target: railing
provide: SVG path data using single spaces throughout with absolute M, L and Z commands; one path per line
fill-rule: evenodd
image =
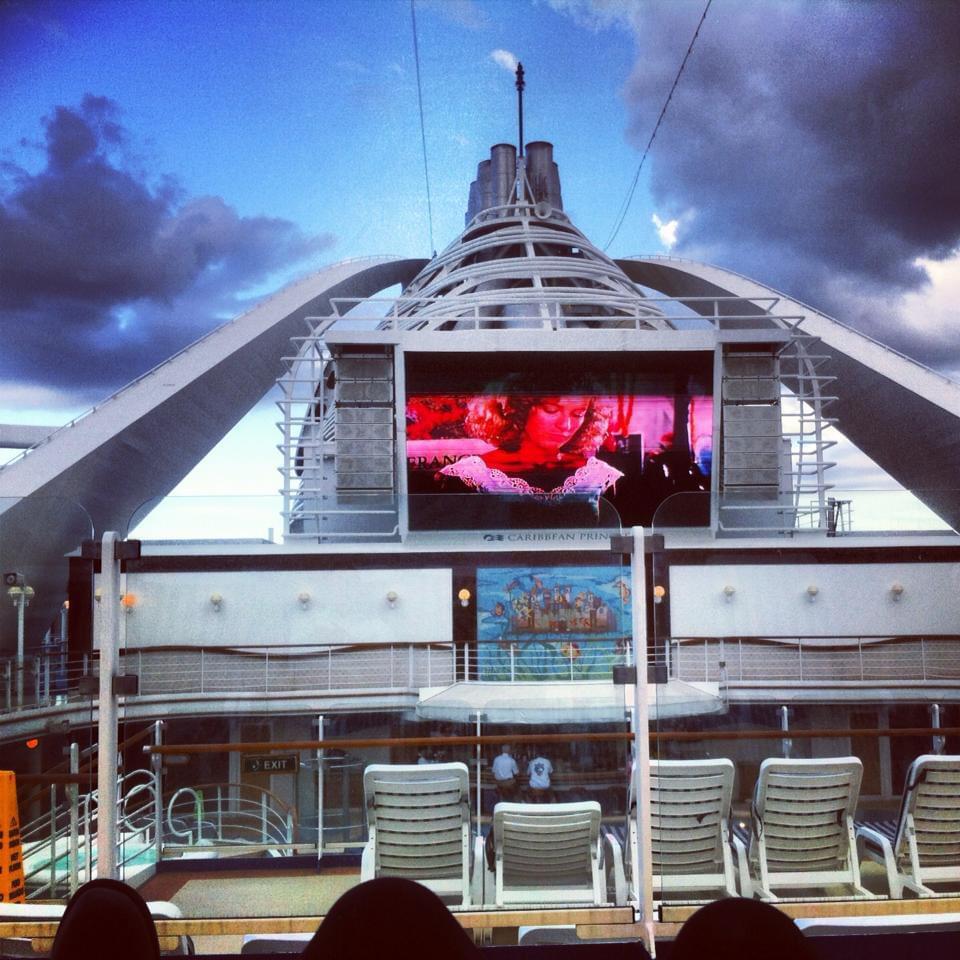
M 263 845 L 287 854 L 295 839 L 296 814 L 294 810 L 266 789 L 249 784 L 228 784 L 214 783 L 181 788 L 172 794 L 165 807 L 165 835 L 186 845 Z
M 121 655 L 121 673 L 138 675 L 140 695 L 195 694 L 216 696 L 227 693 L 298 694 L 352 689 L 407 690 L 453 683 L 455 648 L 450 644 L 393 644 L 353 646 L 287 646 L 247 648 L 163 647 L 126 650 Z M 60 653 L 26 658 L 23 710 L 97 697 L 98 655 L 85 653 L 80 660 L 68 663 Z M 16 658 L 0 659 L 0 677 L 3 681 L 0 709 L 7 712 L 18 709 L 15 694 Z
M 80 796 L 74 784 L 68 785 L 66 799 L 57 803 L 55 783 L 50 785 L 50 808 L 22 827 L 21 834 L 25 887 L 30 898 L 51 899 L 74 892 L 81 881 L 89 881 L 96 875 L 98 796 L 95 790 Z M 120 879 L 126 879 L 156 861 L 154 837 L 157 822 L 154 785 L 150 771 L 137 770 L 119 778 L 117 811 L 118 837 L 116 862 Z
M 851 636 L 827 638 L 795 637 L 675 638 L 670 639 L 670 676 L 676 679 L 695 682 L 719 681 L 724 671 L 727 683 L 774 682 L 822 684 L 826 682 L 960 681 L 960 635 L 931 636 Z
M 521 641 L 508 638 L 465 645 L 465 679 L 486 682 L 509 682 L 564 681 L 575 682 L 612 680 L 614 666 L 630 666 L 632 662 L 631 645 L 628 638 L 586 640 L 581 637 L 569 637 L 557 632 L 535 640 L 526 637 Z

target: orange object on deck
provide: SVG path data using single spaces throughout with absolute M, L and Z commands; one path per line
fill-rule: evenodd
M 21 844 L 16 789 L 16 777 L 13 771 L 0 771 L 0 902 L 25 902 L 24 877 L 21 854 Z

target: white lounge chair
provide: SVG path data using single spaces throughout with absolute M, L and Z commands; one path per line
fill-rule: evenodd
M 0 920 L 5 921 L 39 922 L 59 921 L 66 910 L 66 904 L 51 902 L 36 903 L 28 902 L 25 903 L 0 903 Z M 23 957 L 34 957 L 38 954 L 30 938 L 9 938 L 5 937 L 0 940 L 0 956 Z M 160 937 L 161 955 L 166 956 L 191 955 L 195 953 L 192 939 L 187 936 Z M 177 904 L 167 901 L 148 901 L 146 905 L 153 920 L 173 920 L 182 919 L 183 915 Z M 38 938 L 38 950 L 43 942 Z
M 859 823 L 856 834 L 861 855 L 885 865 L 890 895 L 900 899 L 904 886 L 921 896 L 937 895 L 930 883 L 960 883 L 960 756 L 923 755 L 915 759 L 908 770 L 898 819 L 885 831 L 880 824 Z
M 533 804 L 502 802 L 494 807 L 493 826 L 496 862 L 494 882 L 495 902 L 498 907 L 523 904 L 560 904 L 586 903 L 600 905 L 606 902 L 600 834 L 601 808 L 595 800 L 572 803 Z
M 463 762 L 425 765 L 369 765 L 364 772 L 364 786 L 369 836 L 361 861 L 361 881 L 387 876 L 403 877 L 422 883 L 440 896 L 454 900 L 463 906 L 470 906 L 474 898 L 472 886 L 472 864 L 476 858 L 477 887 L 482 881 L 482 845 L 478 837 L 478 858 L 471 857 L 469 774 Z
M 716 891 L 729 896 L 738 896 L 732 852 L 736 851 L 741 895 L 752 897 L 752 885 L 747 864 L 745 844 L 730 831 L 730 812 L 734 779 L 734 764 L 728 759 L 708 760 L 665 760 L 650 762 L 650 789 L 651 837 L 654 895 L 661 899 L 668 892 L 701 892 Z M 630 857 L 622 857 L 616 835 L 608 832 L 606 839 L 611 848 L 610 864 L 613 869 L 617 903 L 625 903 L 629 893 L 628 884 L 636 873 L 636 865 L 631 870 L 629 879 L 618 872 L 622 863 L 632 864 L 637 841 L 633 797 L 631 788 L 626 835 Z
M 855 756 L 820 760 L 790 759 L 766 759 L 761 764 L 753 800 L 750 861 L 756 864 L 759 875 L 758 892 L 762 898 L 777 900 L 774 889 L 805 889 L 844 885 L 857 897 L 872 898 L 872 894 L 861 885 L 853 822 L 862 775 L 862 764 Z

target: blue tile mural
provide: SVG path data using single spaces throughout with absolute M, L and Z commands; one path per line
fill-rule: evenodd
M 514 568 L 482 568 L 477 571 L 478 622 L 478 671 L 480 680 L 508 680 L 591 679 L 610 677 L 612 664 L 621 662 L 630 641 L 631 606 L 629 571 L 610 566 L 587 566 L 579 567 L 547 567 L 520 571 Z

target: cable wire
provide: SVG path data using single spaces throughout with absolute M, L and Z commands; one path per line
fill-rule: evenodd
M 430 250 L 435 252 L 433 233 L 432 210 L 425 130 L 421 80 L 420 64 L 416 18 L 415 13 L 415 0 L 410 0 L 410 4 L 416 72 L 419 113 L 422 146 L 428 215 L 429 245 Z
M 691 54 L 712 2 L 712 0 L 707 1 L 697 26 L 663 106 L 642 156 L 625 199 L 622 204 L 618 213 L 618 218 L 610 236 L 603 248 L 605 253 L 619 233 L 630 207 L 644 163 L 651 148 L 688 60 Z

